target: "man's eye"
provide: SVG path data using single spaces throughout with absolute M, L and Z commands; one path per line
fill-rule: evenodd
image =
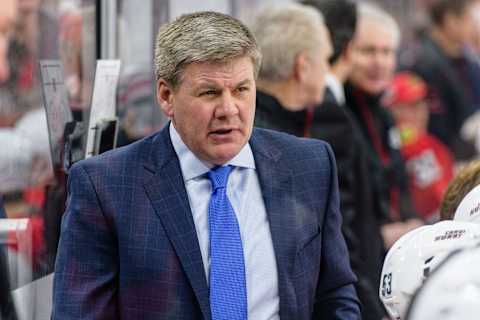
M 200 96 L 207 96 L 214 95 L 218 92 L 214 90 L 207 90 L 202 92 L 201 91 Z
M 239 92 L 245 92 L 249 90 L 249 87 L 245 86 L 241 86 L 243 87 L 238 87 L 237 90 Z
M 376 53 L 374 52 L 378 51 L 374 48 L 372 47 L 362 47 L 364 48 L 360 48 L 359 51 L 361 54 L 368 55 L 372 55 Z

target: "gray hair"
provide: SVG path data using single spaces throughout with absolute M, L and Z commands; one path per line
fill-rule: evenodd
M 198 12 L 181 16 L 172 22 L 162 26 L 158 32 L 155 51 L 155 71 L 157 80 L 163 79 L 175 88 L 180 83 L 184 68 L 190 63 L 201 62 L 225 62 L 238 57 L 246 56 L 251 57 L 256 78 L 261 62 L 261 55 L 253 35 L 247 27 L 238 20 L 230 16 L 216 12 Z
M 322 14 L 317 10 L 311 7 L 294 3 L 284 5 L 274 6 L 265 8 L 255 19 L 252 26 L 252 30 L 257 40 L 263 56 L 263 59 L 258 78 L 270 81 L 282 81 L 288 79 L 294 67 L 295 59 L 299 53 L 304 52 L 308 54 L 312 53 L 322 45 L 320 35 L 324 26 L 324 20 Z
M 366 21 L 374 21 L 379 23 L 389 28 L 392 32 L 394 38 L 397 45 L 400 43 L 401 36 L 401 32 L 398 24 L 394 18 L 386 11 L 380 7 L 372 3 L 368 2 L 359 2 L 358 7 L 359 21 L 365 20 Z

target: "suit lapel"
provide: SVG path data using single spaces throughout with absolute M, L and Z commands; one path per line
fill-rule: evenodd
M 153 141 L 150 159 L 145 165 L 147 170 L 155 172 L 153 176 L 144 186 L 147 194 L 157 215 L 160 219 L 177 255 L 199 303 L 204 319 L 210 319 L 209 293 L 196 231 L 179 163 L 170 140 L 168 126 Z
M 250 143 L 254 154 L 257 171 L 259 178 L 268 218 L 275 254 L 278 272 L 278 278 L 280 302 L 280 318 L 289 318 L 290 314 L 295 314 L 294 308 L 297 304 L 295 300 L 296 296 L 294 286 L 290 275 L 292 271 L 295 258 L 297 242 L 293 228 L 296 224 L 295 222 L 293 188 L 291 171 L 287 165 L 287 161 L 278 161 L 281 156 L 281 151 L 273 147 L 271 143 L 264 141 L 261 135 L 255 130 Z
M 168 126 L 157 135 L 152 144 L 149 160 L 145 162 L 145 168 L 154 175 L 143 185 L 157 215 L 159 216 L 187 277 L 190 282 L 201 309 L 204 319 L 211 319 L 208 288 L 196 231 L 179 163 L 169 137 Z M 278 161 L 281 156 L 281 152 L 259 134 L 255 129 L 250 142 L 254 156 L 270 227 L 277 265 L 280 302 L 280 318 L 287 318 L 294 313 L 297 305 L 295 290 L 291 274 L 294 266 L 297 242 L 294 230 L 295 222 L 292 173 L 286 161 Z

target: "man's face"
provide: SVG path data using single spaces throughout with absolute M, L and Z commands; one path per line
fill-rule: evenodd
M 350 77 L 350 81 L 356 86 L 370 94 L 375 95 L 382 93 L 388 85 L 395 70 L 396 64 L 396 53 L 397 45 L 393 30 L 389 27 L 382 24 L 376 21 L 369 21 L 363 18 L 359 24 L 355 37 L 352 43 L 352 71 Z
M 239 57 L 225 63 L 216 63 L 210 62 L 189 64 L 185 68 L 179 85 L 174 90 L 162 79 L 157 82 L 157 98 L 165 114 L 172 119 L 173 124 L 184 142 L 193 153 L 200 159 L 216 165 L 224 164 L 238 154 L 250 137 L 253 126 L 256 92 L 253 63 L 249 57 Z
M 480 7 L 480 2 L 474 2 L 467 6 L 460 15 L 452 15 L 450 23 L 448 25 L 448 31 L 452 40 L 458 41 L 458 44 L 463 47 L 464 46 L 470 44 L 475 36 L 478 32 L 476 28 L 475 14 L 475 10 Z
M 17 16 L 17 0 L 3 0 L 0 9 L 0 83 L 6 81 L 10 74 L 10 71 L 8 59 L 8 46 L 10 35 L 11 30 Z
M 322 102 L 324 96 L 325 86 L 325 77 L 329 69 L 329 63 L 328 61 L 333 51 L 329 33 L 326 27 L 322 26 L 319 38 L 319 48 L 309 55 L 309 64 L 305 74 L 305 86 L 307 97 L 306 106 L 313 106 Z

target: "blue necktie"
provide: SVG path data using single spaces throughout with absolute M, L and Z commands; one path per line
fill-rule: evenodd
M 229 175 L 232 169 L 231 165 L 230 166 L 216 167 L 209 172 L 208 176 L 212 184 L 212 193 L 209 205 L 210 256 L 210 302 L 211 306 L 212 320 L 244 320 L 248 318 L 247 297 L 243 248 L 241 240 L 239 227 L 234 210 L 227 196 L 226 190 Z

